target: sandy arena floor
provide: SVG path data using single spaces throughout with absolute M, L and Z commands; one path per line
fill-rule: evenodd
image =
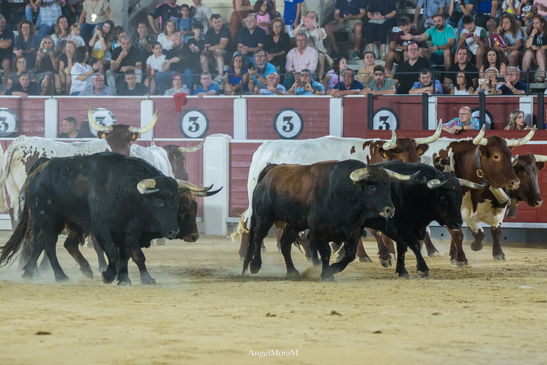
M 55 285 L 52 273 L 43 273 L 41 283 L 23 283 L 16 265 L 0 270 L 0 364 L 250 364 L 273 363 L 311 364 L 545 364 L 547 360 L 547 250 L 538 248 L 505 248 L 507 262 L 493 262 L 490 246 L 475 253 L 465 246 L 471 266 L 460 268 L 450 265 L 447 257 L 436 259 L 426 258 L 432 277 L 426 281 L 416 274 L 414 254 L 407 254 L 407 265 L 411 279 L 397 279 L 393 268 L 384 270 L 378 262 L 368 263 L 353 262 L 346 271 L 335 276 L 337 283 L 322 283 L 303 255 L 293 249 L 295 265 L 303 275 L 298 279 L 286 279 L 284 262 L 272 239 L 266 242 L 268 252 L 263 255 L 263 268 L 259 275 L 242 275 L 236 246 L 225 237 L 207 236 L 192 244 L 169 240 L 166 246 L 154 246 L 146 251 L 148 269 L 159 285 L 151 287 L 141 287 L 137 267 L 131 262 L 129 271 L 134 287 L 121 287 L 103 284 L 98 274 L 93 280 L 83 278 L 76 264 L 62 247 L 58 247 L 61 264 L 71 280 L 69 284 Z M 267 350 L 292 351 L 297 357 L 259 357 L 260 352 L 267 354 Z M 81 250 L 96 271 L 96 258 L 93 250 L 86 247 Z M 377 249 L 371 240 L 364 243 L 370 256 L 375 257 Z M 443 255 L 448 251 L 447 242 L 437 245 Z M 0 241 L 4 244 L 9 234 L 2 231 Z

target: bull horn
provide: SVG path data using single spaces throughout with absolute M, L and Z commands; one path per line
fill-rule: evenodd
M 154 114 L 150 121 L 146 126 L 138 128 L 132 126 L 128 127 L 128 130 L 133 133 L 138 133 L 143 134 L 148 132 L 153 128 L 157 121 L 158 117 L 159 110 L 154 113 Z
M 433 179 L 429 181 L 428 180 L 427 187 L 430 189 L 436 189 L 440 187 L 446 183 L 448 181 L 446 180 L 442 182 L 438 179 Z
M 436 132 L 431 136 L 423 138 L 415 138 L 415 141 L 417 145 L 422 144 L 429 144 L 434 142 L 440 137 L 442 130 L 442 120 L 440 120 Z
M 528 142 L 532 139 L 534 135 L 536 130 L 536 126 L 534 126 L 530 132 L 524 137 L 516 140 L 507 140 L 507 146 L 510 147 L 520 146 L 523 145 Z
M 400 174 L 390 170 L 383 168 L 391 179 L 392 178 L 399 180 L 409 180 L 417 175 L 420 172 L 417 172 L 412 175 L 406 175 Z
M 396 147 L 396 139 L 397 139 L 395 130 L 391 130 L 392 132 L 392 137 L 390 141 L 384 143 L 383 148 L 384 150 L 388 150 L 393 149 Z
M 353 171 L 350 175 L 350 179 L 354 182 L 356 182 L 368 179 L 368 178 L 370 175 L 368 167 L 364 167 L 366 168 L 361 168 Z
M 534 155 L 534 156 L 536 160 L 536 162 L 547 162 L 547 156 L 543 155 Z
M 189 190 L 193 192 L 206 192 L 208 191 L 212 188 L 213 184 L 209 187 L 202 187 L 188 182 L 183 180 L 177 179 L 177 181 L 179 189 L 184 190 Z
M 483 139 L 485 133 L 485 129 L 486 127 L 484 124 L 479 133 L 475 138 L 473 141 L 473 144 L 476 145 L 482 145 L 486 146 L 488 143 L 488 141 Z
M 212 191 L 200 192 L 193 192 L 191 193 L 195 196 L 202 197 L 206 197 L 214 195 L 222 190 L 223 187 L 220 188 L 220 189 Z
M 482 189 L 486 186 L 485 185 L 474 183 L 468 180 L 460 178 L 458 178 L 459 181 L 461 186 L 464 187 L 468 187 L 472 189 Z
M 178 147 L 178 150 L 182 153 L 190 153 L 195 152 L 199 150 L 203 147 L 205 140 L 205 138 L 201 143 L 194 147 L 188 148 L 182 147 Z
M 515 166 L 517 164 L 519 155 L 514 156 L 516 157 L 512 157 L 512 166 Z
M 88 105 L 88 117 L 89 125 L 94 129 L 97 131 L 104 132 L 112 132 L 113 128 L 112 126 L 102 126 L 96 123 L 95 119 L 94 119 L 92 111 L 89 102 Z
M 140 181 L 137 185 L 137 187 L 138 191 L 142 194 L 150 194 L 159 191 L 159 189 L 154 189 L 156 184 L 156 183 L 155 179 L 147 179 Z

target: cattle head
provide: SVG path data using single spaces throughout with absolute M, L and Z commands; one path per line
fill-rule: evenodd
M 185 169 L 185 157 L 183 153 L 189 153 L 196 152 L 204 146 L 205 138 L 200 144 L 196 146 L 191 148 L 187 148 L 174 145 L 169 145 L 163 146 L 167 153 L 169 161 L 173 170 L 174 176 L 177 180 L 181 180 L 188 181 L 189 177 Z
M 539 173 L 544 167 L 544 162 L 547 161 L 547 156 L 528 154 L 523 155 L 519 155 L 514 158 L 514 169 L 516 174 L 520 181 L 518 189 L 510 191 L 510 197 L 511 201 L 507 212 L 507 216 L 513 218 L 516 216 L 517 207 L 520 202 L 525 202 L 532 207 L 540 207 L 543 201 L 538 184 L 538 177 Z
M 497 136 L 492 136 L 484 137 L 485 127 L 483 126 L 477 137 L 473 140 L 473 144 L 479 146 L 474 155 L 475 165 L 479 178 L 485 179 L 493 188 L 502 189 L 500 188 L 517 189 L 519 185 L 519 180 L 516 175 L 512 165 L 511 151 L 509 147 L 519 146 L 524 144 L 532 138 L 535 132 L 535 128 L 525 137 L 515 140 L 506 140 Z
M 420 162 L 420 158 L 429 148 L 428 144 L 435 142 L 440 136 L 442 129 L 442 121 L 441 121 L 436 131 L 432 136 L 424 138 L 409 138 L 405 137 L 397 138 L 394 130 L 392 130 L 392 139 L 379 148 L 379 151 L 383 158 L 390 160 L 401 160 L 408 163 L 416 163 Z
M 156 111 L 149 123 L 145 126 L 139 128 L 127 125 L 119 124 L 108 126 L 102 126 L 95 122 L 89 102 L 88 104 L 88 118 L 90 127 L 91 127 L 97 131 L 97 137 L 101 139 L 106 139 L 110 146 L 112 151 L 126 155 L 129 155 L 129 147 L 138 139 L 139 135 L 149 132 L 154 126 L 157 121 L 158 115 L 158 111 Z
M 460 229 L 463 223 L 461 213 L 461 209 L 463 194 L 461 186 L 466 186 L 472 188 L 483 188 L 483 185 L 475 184 L 469 181 L 462 179 L 458 179 L 451 175 L 443 174 L 439 172 L 440 176 L 437 178 L 428 180 L 424 178 L 424 182 L 427 181 L 427 187 L 432 195 L 433 209 L 431 210 L 435 217 L 435 219 L 439 224 L 444 225 L 451 229 Z
M 180 200 L 178 183 L 175 179 L 163 176 L 159 176 L 153 179 L 146 179 L 139 182 L 136 187 L 142 198 L 140 209 L 146 210 L 148 223 L 152 226 L 152 231 L 161 233 L 164 238 L 173 239 L 179 234 L 179 229 L 177 219 L 177 213 L 179 209 L 179 204 Z
M 392 218 L 396 210 L 391 199 L 391 185 L 390 178 L 401 180 L 410 180 L 414 175 L 403 175 L 381 167 L 373 166 L 368 166 L 363 168 L 357 169 L 351 172 L 350 177 L 356 187 L 362 190 L 367 206 L 371 212 L 379 215 L 385 218 Z

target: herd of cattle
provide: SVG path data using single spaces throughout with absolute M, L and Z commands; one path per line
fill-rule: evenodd
M 265 142 L 254 152 L 248 179 L 249 206 L 231 238 L 242 238 L 239 252 L 243 262 L 243 272 L 257 273 L 261 267 L 261 246 L 272 225 L 276 227 L 279 247 L 285 260 L 288 275 L 299 275 L 291 259 L 292 244 L 301 245 L 315 265 L 322 265 L 321 279 L 330 281 L 358 256 L 363 261 L 370 260 L 363 247 L 361 237 L 365 228 L 369 229 L 378 242 L 379 259 L 384 268 L 391 266 L 391 254 L 395 254 L 393 239 L 397 248 L 396 273 L 403 278 L 408 276 L 404 260 L 408 247 L 417 257 L 417 271 L 423 277 L 429 277 L 429 270 L 421 254 L 422 242 L 430 256 L 439 255 L 428 234 L 428 225 L 433 221 L 446 226 L 451 234 L 450 260 L 460 266 L 468 262 L 462 247 L 464 221 L 475 237 L 472 250 L 481 250 L 484 233 L 480 221 L 491 226 L 494 260 L 505 260 L 500 244 L 501 225 L 506 214 L 513 217 L 520 202 L 536 207 L 542 204 L 537 179 L 547 157 L 530 154 L 512 157 L 511 148 L 525 144 L 534 136 L 535 128 L 522 139 L 506 140 L 497 136 L 484 137 L 484 127 L 474 139 L 440 139 L 441 123 L 435 134 L 426 138 L 398 138 L 393 130 L 391 141 L 326 137 L 310 140 Z M 56 258 L 56 240 L 63 230 L 69 230 L 64 246 L 75 259 L 84 275 L 94 277 L 91 267 L 78 248 L 86 237 L 91 238 L 98 254 L 103 281 L 109 283 L 117 279 L 120 285 L 129 285 L 128 262 L 131 257 L 139 268 L 143 285 L 156 283 L 146 269 L 142 247 L 149 247 L 151 240 L 161 238 L 178 238 L 194 243 L 199 237 L 196 224 L 197 196 L 210 196 L 220 191 L 190 184 L 184 166 L 184 153 L 195 152 L 203 146 L 203 142 L 193 148 L 184 148 L 173 145 L 147 148 L 134 144 L 140 134 L 150 131 L 157 121 L 157 112 L 147 126 L 140 128 L 125 125 L 101 126 L 96 123 L 88 106 L 88 120 L 100 139 L 92 142 L 63 143 L 35 137 L 20 137 L 14 140 L 4 154 L 2 150 L 3 168 L 0 175 L 0 211 L 9 210 L 15 232 L 0 250 L 0 266 L 6 265 L 19 254 L 24 277 L 29 279 L 38 273 L 37 260 L 44 250 L 58 281 L 68 280 Z M 337 262 L 330 264 L 331 244 L 341 248 Z

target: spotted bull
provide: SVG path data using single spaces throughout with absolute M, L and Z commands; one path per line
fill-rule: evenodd
M 251 224 L 249 232 L 250 244 L 244 260 L 243 273 L 250 263 L 251 273 L 257 273 L 261 267 L 261 246 L 264 238 L 273 224 L 285 228 L 281 240 L 281 250 L 285 259 L 288 275 L 297 275 L 298 272 L 292 263 L 290 253 L 292 244 L 300 231 L 309 229 L 308 240 L 311 246 L 317 248 L 321 256 L 323 280 L 333 280 L 333 274 L 341 270 L 329 267 L 330 253 L 329 242 L 345 243 L 355 250 L 359 239 L 362 225 L 367 219 L 377 217 L 390 218 L 394 213 L 393 204 L 390 197 L 390 176 L 399 179 L 410 179 L 410 177 L 395 173 L 381 167 L 369 166 L 358 160 L 347 160 L 342 162 L 329 161 L 306 165 L 269 165 L 258 175 L 256 187 L 253 194 Z

